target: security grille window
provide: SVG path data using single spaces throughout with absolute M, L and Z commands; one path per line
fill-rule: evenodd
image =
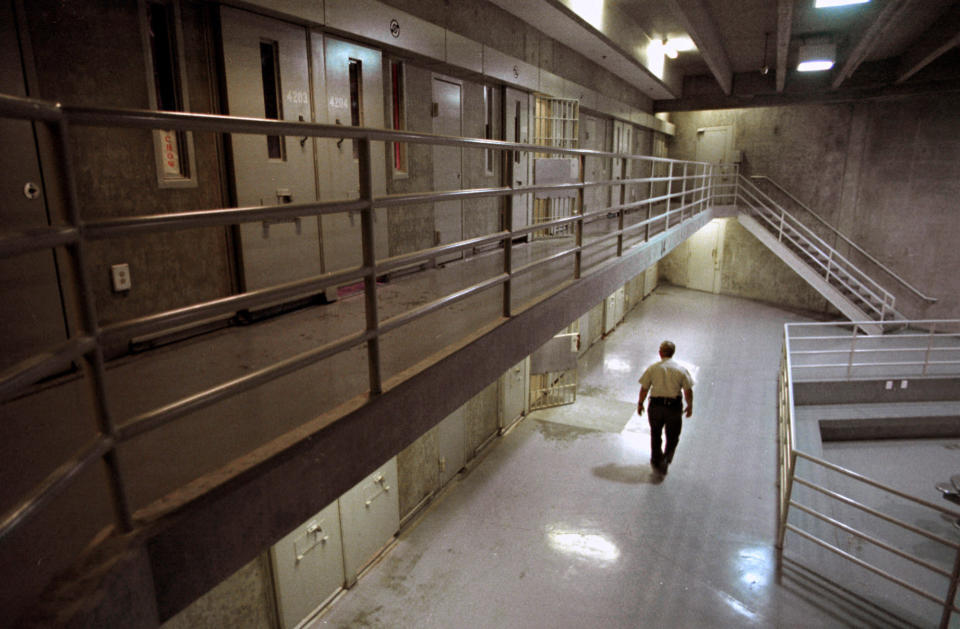
M 264 118 L 278 120 L 282 119 L 282 103 L 280 99 L 279 71 L 278 62 L 279 58 L 277 41 L 261 41 L 260 47 L 262 87 L 264 103 Z M 281 136 L 266 136 L 268 159 L 285 160 L 284 143 Z
M 534 126 L 534 144 L 544 146 L 564 148 L 578 148 L 579 138 L 579 101 L 575 99 L 562 99 L 536 94 L 535 99 Z M 578 212 L 578 198 L 574 196 L 549 196 L 545 198 L 538 194 L 534 200 L 533 217 L 534 224 L 571 216 Z M 532 233 L 532 238 L 542 238 L 563 237 L 572 235 L 572 225 L 554 226 Z M 558 158 L 557 154 L 536 153 L 534 171 L 538 173 L 540 160 L 554 160 Z
M 394 130 L 406 130 L 405 81 L 404 66 L 402 62 L 395 61 L 390 64 L 391 74 L 392 106 L 392 124 Z M 392 146 L 394 175 L 407 175 L 407 143 L 393 142 Z
M 349 59 L 349 66 L 350 111 L 351 114 L 351 126 L 363 126 L 362 113 L 362 61 L 355 59 Z M 359 159 L 359 147 L 358 143 L 355 139 L 353 142 L 353 159 Z
M 147 62 L 148 90 L 151 108 L 163 111 L 187 111 L 189 107 L 187 90 L 182 80 L 184 74 L 180 27 L 179 4 L 174 0 L 142 0 L 141 5 L 141 22 Z M 173 130 L 158 130 L 153 133 L 159 187 L 182 187 L 195 186 L 192 133 Z
M 490 86 L 484 86 L 484 100 L 485 116 L 484 135 L 485 139 L 493 139 L 493 88 Z M 485 171 L 488 176 L 494 174 L 494 151 L 490 150 L 485 150 Z

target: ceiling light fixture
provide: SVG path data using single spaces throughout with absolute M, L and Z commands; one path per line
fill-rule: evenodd
M 801 45 L 799 50 L 797 71 L 801 72 L 811 72 L 828 70 L 833 67 L 835 61 L 836 45 L 831 43 L 817 44 Z
M 677 49 L 673 46 L 671 41 L 665 38 L 662 41 L 662 46 L 663 52 L 667 57 L 671 59 L 675 59 L 678 57 L 678 53 Z
M 815 0 L 815 8 L 828 8 L 859 4 L 863 4 L 868 2 L 871 0 Z

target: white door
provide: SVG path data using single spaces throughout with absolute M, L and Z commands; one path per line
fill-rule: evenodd
M 319 608 L 344 585 L 344 575 L 339 503 L 335 501 L 294 530 L 272 547 L 271 554 L 276 597 L 283 629 L 289 629 L 295 627 Z
M 325 36 L 323 57 L 326 95 L 326 122 L 330 124 L 384 128 L 384 107 L 382 77 L 382 56 L 380 50 Z M 350 139 L 324 141 L 320 143 L 319 160 L 320 179 L 325 185 L 321 196 L 323 200 L 356 199 L 359 195 L 359 164 L 358 143 Z M 329 272 L 362 265 L 362 251 L 359 212 L 349 212 L 321 216 L 321 228 L 324 272 Z M 383 142 L 372 142 L 372 165 L 375 197 L 385 194 L 385 156 Z M 378 259 L 388 256 L 387 212 L 381 208 L 374 211 L 375 252 Z M 315 41 L 319 41 L 319 35 L 315 35 Z
M 621 321 L 624 315 L 624 310 L 625 290 L 621 286 L 619 289 L 607 297 L 604 303 L 604 334 L 607 334 L 615 329 L 616 325 Z
M 343 544 L 344 568 L 347 586 L 352 586 L 361 570 L 388 543 L 399 528 L 399 497 L 397 489 L 397 464 L 395 457 L 339 498 Z
M 460 84 L 447 79 L 434 77 L 433 84 L 433 100 L 434 106 L 433 133 L 448 136 L 462 136 L 462 130 L 462 88 Z M 454 146 L 433 146 L 433 157 L 434 191 L 458 190 L 462 187 L 462 148 Z M 434 204 L 435 229 L 436 233 L 435 244 L 440 245 L 459 241 L 463 239 L 463 231 L 462 200 L 438 202 Z M 461 252 L 441 257 L 437 262 L 444 262 L 463 257 Z
M 66 340 L 66 329 L 54 256 L 52 250 L 40 250 L 22 255 L 0 259 L 0 345 L 0 371 L 31 355 L 39 353 L 49 345 Z M 31 122 L 0 117 L 0 134 L 5 148 L 0 153 L 0 227 L 5 233 L 49 226 L 39 162 Z M 11 2 L 0 5 L 0 93 L 26 97 L 21 59 Z
M 729 168 L 731 164 L 733 141 L 733 128 L 730 124 L 721 126 L 702 128 L 697 130 L 696 160 L 718 164 Z M 714 177 L 713 186 L 720 186 L 719 192 L 730 191 L 730 194 L 722 194 L 719 199 L 723 203 L 733 203 L 732 184 L 734 183 L 732 175 Z
M 302 27 L 222 6 L 221 15 L 228 110 L 232 116 L 312 121 L 306 30 Z M 231 141 L 237 199 L 240 206 L 271 205 L 316 201 L 313 144 L 296 137 L 232 134 Z M 240 224 L 239 241 L 245 291 L 321 274 L 318 222 L 315 216 L 273 221 Z
M 529 128 L 529 94 L 510 88 L 505 88 L 504 140 L 512 142 L 528 143 L 530 139 Z M 528 152 L 521 151 L 511 153 L 513 177 L 509 183 L 511 187 L 527 186 L 530 180 L 529 169 L 530 160 Z M 532 195 L 528 193 L 511 197 L 513 210 L 512 215 L 514 229 L 525 227 L 530 224 L 531 200 Z
M 501 378 L 501 404 L 500 425 L 502 429 L 508 427 L 525 414 L 527 407 L 529 380 L 529 359 L 526 358 L 503 374 Z
M 466 464 L 466 437 L 465 408 L 462 406 L 438 424 L 438 430 L 437 434 L 439 457 L 438 461 L 440 486 L 446 485 Z
M 715 219 L 706 224 L 686 241 L 690 252 L 688 274 L 689 288 L 713 293 L 719 293 L 720 285 L 720 271 L 722 259 L 722 247 L 725 222 L 721 220 Z

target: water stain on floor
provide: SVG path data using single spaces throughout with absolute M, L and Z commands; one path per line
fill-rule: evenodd
M 555 442 L 562 442 L 571 443 L 583 437 L 600 433 L 601 431 L 578 427 L 541 420 L 535 420 L 538 430 L 545 440 Z

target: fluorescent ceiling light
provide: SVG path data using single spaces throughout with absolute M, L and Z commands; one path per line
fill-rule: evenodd
M 680 52 L 684 52 L 696 50 L 696 46 L 690 37 L 686 36 L 682 36 L 678 37 L 672 37 L 668 38 L 667 45 Z
M 833 44 L 812 44 L 810 45 L 802 45 L 799 50 L 797 70 L 801 72 L 811 72 L 828 70 L 832 68 L 835 60 L 836 46 Z
M 823 71 L 831 69 L 835 63 L 831 60 L 813 60 L 799 63 L 797 69 L 800 72 L 808 72 Z
M 843 6 L 866 3 L 871 0 L 815 0 L 815 8 L 827 8 Z

